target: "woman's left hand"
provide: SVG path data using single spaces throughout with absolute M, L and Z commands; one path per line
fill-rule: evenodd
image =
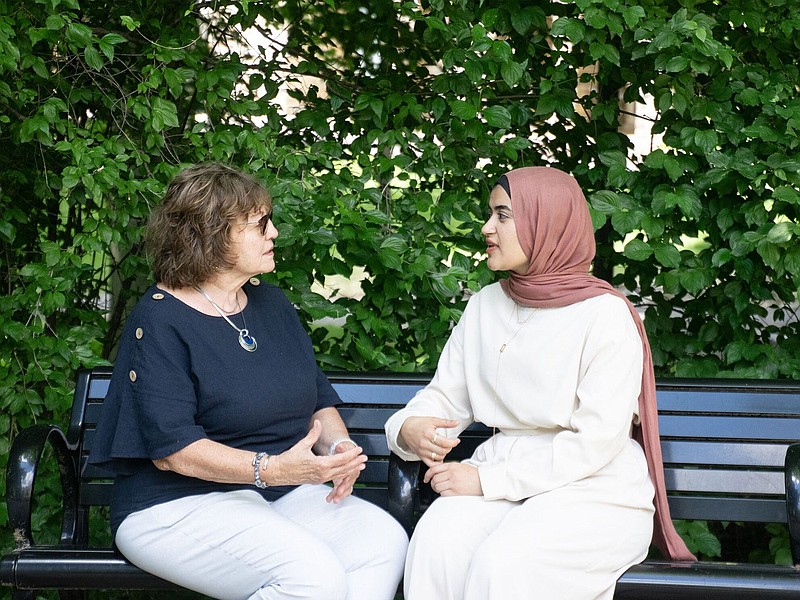
M 442 496 L 482 496 L 483 492 L 477 468 L 471 465 L 457 462 L 447 462 L 433 465 L 429 468 L 424 477 L 424 482 L 430 482 L 433 490 Z
M 329 502 L 338 503 L 352 493 L 353 487 L 362 469 L 355 469 L 342 477 L 333 480 L 333 489 L 325 499 Z M 335 454 L 339 454 L 355 447 L 355 443 L 349 440 L 347 440 L 335 446 Z

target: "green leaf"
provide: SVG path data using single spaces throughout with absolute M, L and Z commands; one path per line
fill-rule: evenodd
M 674 194 L 667 194 L 667 207 L 677 205 L 681 210 L 684 215 L 691 218 L 695 218 L 699 217 L 702 210 L 702 204 L 696 190 L 692 186 L 686 185 L 681 185 L 676 188 Z
M 378 251 L 378 257 L 382 264 L 390 269 L 401 270 L 403 266 L 402 255 L 395 249 L 391 247 L 385 247 L 382 245 Z
M 695 269 L 692 269 L 678 273 L 681 286 L 691 294 L 697 294 L 706 287 L 709 282 L 706 273 L 700 270 Z
M 666 63 L 665 71 L 674 73 L 684 71 L 689 65 L 689 59 L 684 56 L 675 56 Z
M 663 266 L 671 268 L 676 268 L 680 266 L 681 262 L 680 252 L 674 245 L 668 244 L 660 244 L 656 247 L 654 252 L 656 260 Z
M 628 28 L 633 29 L 640 21 L 646 17 L 646 12 L 642 6 L 637 5 L 635 6 L 627 6 L 622 10 L 623 17 Z
M 638 229 L 640 224 L 642 215 L 640 211 L 620 211 L 613 214 L 611 220 L 614 230 L 623 235 L 635 230 Z
M 48 30 L 57 31 L 61 30 L 66 24 L 66 22 L 62 15 L 58 14 L 54 14 L 48 16 L 45 21 L 45 25 Z
M 501 64 L 501 75 L 504 81 L 509 87 L 513 87 L 521 80 L 524 73 L 524 66 L 513 61 L 509 61 Z
M 663 161 L 663 166 L 671 180 L 674 182 L 681 178 L 684 171 L 679 160 L 674 155 L 665 155 Z
M 130 31 L 134 31 L 141 26 L 141 22 L 127 15 L 124 15 L 120 17 L 121 24 L 126 27 Z
M 453 273 L 434 273 L 431 277 L 431 282 L 434 292 L 439 296 L 445 298 L 451 298 L 461 293 L 461 290 L 458 279 Z
M 621 210 L 621 203 L 619 195 L 615 192 L 607 190 L 601 190 L 590 195 L 590 203 L 594 209 L 604 214 L 611 215 Z
M 102 39 L 105 43 L 112 45 L 117 45 L 126 42 L 126 39 L 122 36 L 116 33 L 108 33 L 103 36 Z
M 84 49 L 84 57 L 87 63 L 90 67 L 96 71 L 102 70 L 104 62 L 103 58 L 100 52 L 92 45 L 87 45 Z
M 783 244 L 789 242 L 795 235 L 797 228 L 795 224 L 788 222 L 781 222 L 774 224 L 767 235 L 767 240 L 773 244 Z
M 694 139 L 694 143 L 704 151 L 704 152 L 709 153 L 716 149 L 719 143 L 717 133 L 713 130 L 698 130 L 695 134 Z
M 454 99 L 449 103 L 454 116 L 465 121 L 474 119 L 477 115 L 477 110 L 475 106 L 468 102 L 456 99 Z
M 175 104 L 170 101 L 157 97 L 152 100 L 152 112 L 153 126 L 156 131 L 160 131 L 166 128 L 173 127 L 177 127 L 179 123 L 177 115 L 177 110 Z
M 718 250 L 713 254 L 712 259 L 712 265 L 717 268 L 722 266 L 733 260 L 734 256 L 731 250 L 726 248 L 723 248 Z
M 800 248 L 792 248 L 787 251 L 784 257 L 784 267 L 789 274 L 795 277 L 800 277 Z
M 408 248 L 406 240 L 402 237 L 398 235 L 392 235 L 385 238 L 381 244 L 380 248 L 385 249 L 390 249 L 397 252 L 403 252 Z
M 510 111 L 506 107 L 497 105 L 498 106 L 492 106 L 483 111 L 483 115 L 487 123 L 491 126 L 500 129 L 509 129 L 511 126 L 512 119 Z
M 91 44 L 92 36 L 91 29 L 85 25 L 73 22 L 68 24 L 66 33 L 66 37 L 69 42 L 79 47 L 85 47 Z
M 652 239 L 660 237 L 665 232 L 665 226 L 664 219 L 647 212 L 642 217 L 641 222 L 641 226 L 648 237 Z
M 533 24 L 533 20 L 531 15 L 529 12 L 522 10 L 516 10 L 511 13 L 511 22 L 512 26 L 517 33 L 521 35 L 526 34 Z
M 625 245 L 623 253 L 627 257 L 636 261 L 642 261 L 646 260 L 652 256 L 653 252 L 652 248 L 644 241 L 638 238 L 634 238 Z
M 13 244 L 16 234 L 16 229 L 12 223 L 4 220 L 0 220 L 0 236 L 6 241 Z
M 320 228 L 314 231 L 313 231 L 308 234 L 309 239 L 315 243 L 328 246 L 336 244 L 338 240 L 336 236 L 331 230 Z
M 762 258 L 765 264 L 773 269 L 778 269 L 780 264 L 781 254 L 780 249 L 775 245 L 765 240 L 757 245 L 757 251 Z

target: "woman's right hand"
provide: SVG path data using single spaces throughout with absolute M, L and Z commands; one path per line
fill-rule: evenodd
M 291 448 L 283 453 L 271 456 L 265 475 L 261 477 L 270 485 L 293 485 L 326 483 L 330 481 L 338 481 L 364 469 L 367 458 L 361 447 L 355 447 L 330 456 L 321 456 L 314 454 L 312 448 L 317 441 L 322 431 L 321 421 L 315 420 L 313 425 L 308 434 Z
M 429 467 L 442 462 L 447 454 L 460 443 L 460 438 L 450 439 L 437 430 L 454 428 L 459 425 L 459 421 L 450 419 L 443 419 L 435 417 L 408 417 L 401 426 L 400 435 L 405 446 L 422 460 Z

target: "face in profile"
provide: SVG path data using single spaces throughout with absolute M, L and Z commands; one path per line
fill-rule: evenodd
M 481 229 L 487 244 L 487 265 L 493 271 L 512 271 L 522 275 L 528 273 L 529 259 L 521 247 L 514 221 L 510 198 L 503 188 L 495 185 L 490 195 L 489 204 L 490 216 Z
M 247 277 L 274 271 L 276 265 L 274 253 L 274 240 L 278 236 L 278 232 L 273 223 L 271 217 L 265 210 L 251 215 L 236 226 L 232 227 L 231 234 L 232 238 L 231 248 L 236 260 L 232 270 L 238 271 Z

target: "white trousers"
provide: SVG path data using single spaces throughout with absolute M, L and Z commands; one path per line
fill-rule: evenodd
M 120 524 L 115 541 L 122 554 L 135 565 L 164 579 L 214 598 L 237 600 L 313 599 L 318 600 L 392 600 L 401 578 L 408 539 L 401 526 L 387 513 L 372 504 L 352 496 L 337 504 L 325 502 L 330 488 L 323 485 L 303 485 L 275 502 L 268 502 L 256 491 L 246 490 L 186 497 L 131 514 Z
M 630 446 L 600 472 L 584 480 L 517 502 L 503 500 L 487 501 L 480 497 L 441 497 L 435 500 L 416 526 L 409 548 L 404 581 L 404 600 L 611 600 L 618 577 L 629 567 L 645 559 L 651 539 L 653 524 L 653 490 L 640 447 L 632 441 Z

